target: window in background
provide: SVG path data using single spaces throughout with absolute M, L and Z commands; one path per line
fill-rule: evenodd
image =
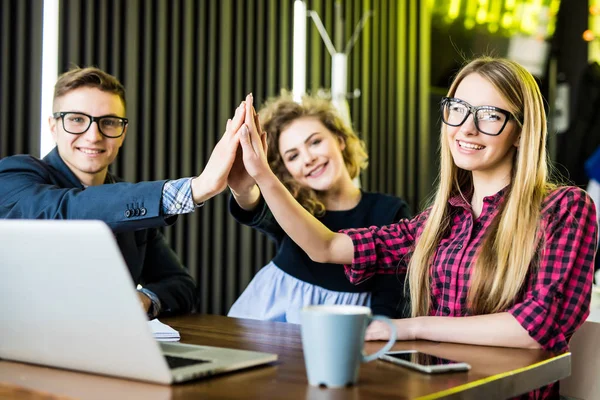
M 549 53 L 548 40 L 554 33 L 560 0 L 432 0 L 432 58 L 431 83 L 433 87 L 446 88 L 452 77 L 466 59 L 483 54 L 511 58 L 527 67 L 536 77 L 543 77 Z
M 589 0 L 590 5 L 589 10 L 589 16 L 588 29 L 584 31 L 582 35 L 583 39 L 589 43 L 588 48 L 588 60 L 591 62 L 595 61 L 600 63 L 600 41 L 597 39 L 600 39 L 600 0 Z

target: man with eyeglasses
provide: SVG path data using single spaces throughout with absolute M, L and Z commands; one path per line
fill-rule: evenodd
M 54 150 L 41 160 L 27 155 L 17 155 L 0 159 L 0 218 L 23 219 L 92 219 L 105 221 L 113 231 L 135 283 L 143 285 L 139 292 L 139 298 L 149 318 L 167 314 L 192 312 L 196 303 L 196 289 L 194 281 L 157 228 L 173 223 L 177 215 L 192 212 L 204 202 L 225 189 L 229 172 L 236 154 L 238 141 L 235 133 L 243 123 L 243 114 L 239 108 L 223 137 L 217 144 L 203 172 L 198 177 L 137 183 L 126 183 L 108 171 L 126 137 L 128 125 L 124 87 L 116 78 L 97 68 L 76 68 L 61 75 L 55 85 L 53 113 L 49 120 L 50 131 L 56 143 Z

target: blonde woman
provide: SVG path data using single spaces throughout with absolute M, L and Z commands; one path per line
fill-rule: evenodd
M 541 93 L 532 75 L 517 63 L 503 59 L 479 58 L 465 65 L 456 77 L 442 103 L 441 155 L 439 183 L 433 204 L 415 217 L 388 226 L 346 230 L 336 233 L 326 228 L 297 204 L 270 171 L 254 124 L 247 120 L 240 130 L 244 164 L 248 172 L 256 181 L 267 204 L 286 233 L 315 261 L 344 264 L 347 277 L 352 283 L 360 283 L 398 268 L 408 271 L 413 318 L 395 320 L 399 340 L 421 339 L 484 345 L 544 349 L 561 352 L 567 350 L 569 339 L 588 316 L 597 230 L 595 209 L 589 196 L 578 187 L 558 186 L 549 183 L 546 149 L 546 118 Z M 524 395 L 528 398 L 558 398 L 558 384 L 554 384 Z M 367 340 L 385 339 L 390 334 L 384 326 L 374 323 L 368 329 Z
M 363 144 L 351 128 L 341 117 L 330 101 L 306 95 L 299 104 L 287 93 L 269 101 L 260 112 L 260 120 L 268 138 L 268 160 L 272 172 L 306 211 L 332 230 L 393 223 L 409 216 L 408 205 L 399 197 L 362 191 L 352 181 L 367 164 L 368 157 Z M 400 318 L 409 312 L 403 293 L 403 276 L 396 279 L 373 279 L 354 286 L 347 280 L 342 265 L 325 265 L 312 261 L 307 255 L 278 225 L 263 200 L 255 181 L 245 172 L 241 157 L 230 172 L 228 181 L 232 194 L 230 209 L 236 220 L 268 235 L 277 244 L 277 254 L 271 262 L 261 269 L 231 308 L 228 315 L 235 317 L 298 323 L 301 308 L 311 304 L 349 304 L 370 306 L 374 313 Z

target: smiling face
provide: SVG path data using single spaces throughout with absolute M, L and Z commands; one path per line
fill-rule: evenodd
M 475 125 L 472 113 L 461 126 L 454 127 L 446 125 L 446 135 L 448 143 L 454 162 L 459 168 L 470 171 L 474 174 L 480 174 L 489 178 L 495 178 L 504 179 L 511 176 L 512 162 L 519 140 L 519 130 L 516 123 L 513 119 L 509 120 L 500 135 L 496 136 L 487 135 L 478 131 Z M 494 106 L 506 110 L 510 109 L 508 104 L 490 82 L 477 73 L 472 73 L 464 78 L 457 88 L 454 97 L 474 106 Z
M 50 117 L 49 122 L 51 133 L 56 143 L 61 158 L 84 185 L 92 186 L 104 183 L 109 166 L 115 159 L 126 135 L 127 125 L 123 135 L 118 138 L 106 138 L 99 132 L 97 123 L 93 122 L 87 131 L 82 134 L 73 134 L 66 132 L 63 128 L 62 119 Z M 55 100 L 53 112 L 61 111 L 66 112 L 72 111 L 84 113 L 96 117 L 110 115 L 120 117 L 125 117 L 125 107 L 120 97 L 116 94 L 102 91 L 96 88 L 86 87 L 80 87 L 69 92 Z
M 343 159 L 342 152 L 346 145 L 316 118 L 305 117 L 294 120 L 282 130 L 279 139 L 279 150 L 285 166 L 292 177 L 300 184 L 317 191 L 326 191 L 340 187 L 347 181 L 352 182 Z

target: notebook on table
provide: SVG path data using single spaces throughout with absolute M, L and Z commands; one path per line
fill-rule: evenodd
M 180 336 L 179 332 L 168 325 L 163 323 L 156 318 L 149 321 L 148 324 L 152 332 L 154 339 L 161 341 L 180 341 Z
M 146 316 L 139 303 L 135 287 L 112 232 L 107 225 L 98 221 L 0 220 L 0 327 L 0 358 L 28 363 L 166 384 L 242 369 L 276 361 L 277 354 L 178 343 L 158 343 L 154 338 Z

